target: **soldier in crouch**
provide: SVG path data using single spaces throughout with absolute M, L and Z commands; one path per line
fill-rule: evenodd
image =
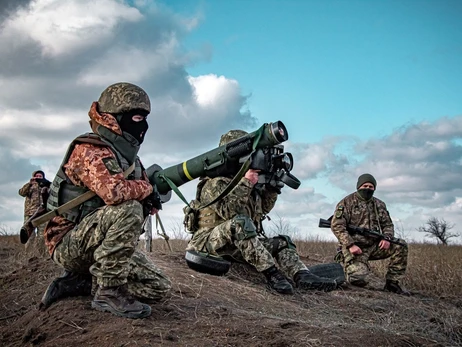
M 98 285 L 92 303 L 93 308 L 127 318 L 142 318 L 150 315 L 152 307 L 138 300 L 156 300 L 165 296 L 171 286 L 169 279 L 142 253 L 135 249 L 142 230 L 142 222 L 149 213 L 156 213 L 161 206 L 137 155 L 148 128 L 147 118 L 151 110 L 149 97 L 143 89 L 130 83 L 116 83 L 106 88 L 97 101 L 92 104 L 89 113 L 92 132 L 77 137 L 70 145 L 51 187 L 48 209 L 53 211 L 59 206 L 90 190 L 96 193 L 94 197 L 75 208 L 55 217 L 47 224 L 45 236 L 49 252 L 55 262 L 65 270 L 63 275 L 52 282 L 42 298 L 42 307 L 46 308 L 55 301 L 67 296 L 89 295 L 92 287 L 92 275 Z
M 251 265 L 259 272 L 263 273 L 272 289 L 283 294 L 293 294 L 294 290 L 287 277 L 293 280 L 296 286 L 301 289 L 330 291 L 337 287 L 336 280 L 321 278 L 311 273 L 299 258 L 295 245 L 289 237 L 285 235 L 269 238 L 260 237 L 261 231 L 261 222 L 274 206 L 279 192 L 277 188 L 257 183 L 259 174 L 258 170 L 249 169 L 232 190 L 220 200 L 208 207 L 199 210 L 198 221 L 198 229 L 193 235 L 186 250 L 204 251 L 216 255 L 231 255 L 233 259 L 245 262 Z M 205 205 L 210 202 L 226 188 L 234 177 L 229 177 L 202 178 L 198 185 L 196 195 L 196 205 Z M 224 145 L 247 134 L 241 130 L 232 130 L 222 136 L 219 145 Z

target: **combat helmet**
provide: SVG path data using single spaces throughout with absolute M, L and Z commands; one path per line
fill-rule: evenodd
M 232 141 L 244 136 L 248 134 L 248 133 L 242 130 L 231 130 L 226 133 L 222 135 L 220 139 L 219 146 L 222 146 Z
M 102 113 L 119 114 L 129 112 L 134 110 L 143 111 L 149 114 L 151 110 L 150 100 L 146 92 L 140 87 L 130 83 L 120 82 L 111 85 L 104 90 L 98 100 L 98 111 Z

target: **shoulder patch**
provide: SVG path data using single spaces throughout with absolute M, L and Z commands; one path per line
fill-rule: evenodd
M 105 157 L 107 158 L 103 158 L 102 160 L 109 172 L 113 175 L 115 175 L 123 172 L 121 168 L 117 162 L 115 158 L 109 157 Z
M 340 218 L 342 217 L 344 208 L 343 205 L 339 205 L 337 208 L 337 209 L 335 213 L 335 218 Z

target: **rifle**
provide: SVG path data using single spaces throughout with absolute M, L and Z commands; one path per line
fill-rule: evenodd
M 375 239 L 381 240 L 385 240 L 391 243 L 396 244 L 402 246 L 407 246 L 398 239 L 394 237 L 390 237 L 381 233 L 377 231 L 366 228 L 356 226 L 352 225 L 347 225 L 347 230 L 350 235 L 356 234 Z M 332 215 L 328 220 L 320 218 L 318 227 L 322 228 L 331 228 L 331 223 Z

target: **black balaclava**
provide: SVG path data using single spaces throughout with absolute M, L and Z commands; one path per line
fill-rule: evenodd
M 132 111 L 117 115 L 116 118 L 120 127 L 122 131 L 128 133 L 137 140 L 140 145 L 144 140 L 145 135 L 149 127 L 146 118 L 148 114 L 147 111 L 139 110 Z M 144 116 L 144 120 L 137 122 L 131 118 L 136 115 Z
M 371 199 L 373 196 L 375 190 L 369 189 L 358 189 L 365 183 L 371 183 L 374 185 L 374 189 L 376 189 L 377 184 L 375 178 L 370 174 L 366 173 L 359 176 L 358 181 L 356 186 L 358 195 L 362 198 L 367 201 Z

